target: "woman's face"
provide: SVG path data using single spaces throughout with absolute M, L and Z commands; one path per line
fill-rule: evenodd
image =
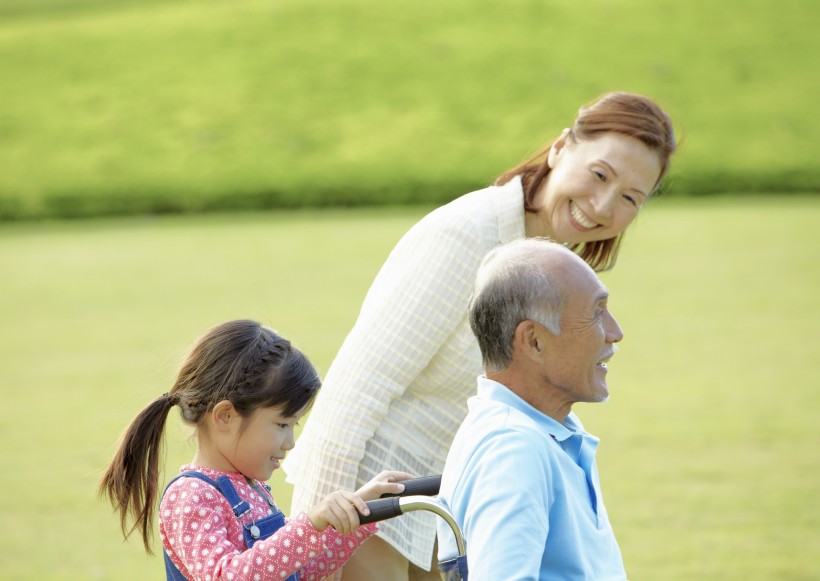
M 559 242 L 578 243 L 609 239 L 621 234 L 635 218 L 656 184 L 661 172 L 660 156 L 639 140 L 619 133 L 610 132 L 589 140 L 572 140 L 565 132 L 551 148 L 548 159 L 551 170 L 534 199 L 534 204 L 538 209 L 535 221 L 540 232 L 528 232 L 528 235 L 547 235 Z

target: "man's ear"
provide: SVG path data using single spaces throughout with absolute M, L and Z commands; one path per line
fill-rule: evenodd
M 210 422 L 217 431 L 229 431 L 231 427 L 232 422 L 235 422 L 238 417 L 238 414 L 231 402 L 228 400 L 222 400 L 215 405 L 210 412 Z
M 531 360 L 540 361 L 546 346 L 541 329 L 537 324 L 529 320 L 524 320 L 519 323 L 515 331 L 514 342 L 515 350 L 520 352 L 521 355 Z
M 569 139 L 570 132 L 570 128 L 565 128 L 552 145 L 548 153 L 548 165 L 550 168 L 554 168 L 559 156 L 567 144 L 567 140 Z

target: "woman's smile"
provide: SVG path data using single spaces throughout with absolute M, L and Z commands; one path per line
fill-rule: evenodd
M 578 206 L 570 199 L 569 204 L 571 220 L 574 226 L 580 230 L 584 231 L 593 229 L 599 226 L 599 224 L 588 218 Z

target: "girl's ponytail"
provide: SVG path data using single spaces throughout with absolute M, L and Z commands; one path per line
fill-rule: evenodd
M 286 416 L 290 416 L 310 406 L 321 385 L 321 380 L 307 357 L 271 329 L 251 320 L 235 320 L 214 327 L 198 340 L 183 364 L 172 389 L 146 407 L 133 421 L 126 432 L 115 456 L 99 485 L 99 495 L 108 497 L 119 515 L 123 534 L 127 539 L 136 529 L 140 531 L 147 553 L 152 553 L 150 545 L 158 486 L 164 428 L 169 411 L 175 405 L 179 406 L 181 419 L 187 425 L 198 427 L 209 411 L 220 401 L 229 400 L 241 417 L 247 419 L 260 407 L 280 406 Z
M 140 531 L 146 551 L 151 554 L 150 542 L 153 530 L 154 506 L 157 497 L 164 428 L 169 411 L 177 402 L 176 396 L 172 393 L 165 394 L 147 406 L 133 421 L 126 431 L 116 454 L 100 482 L 98 491 L 101 496 L 107 496 L 119 514 L 123 537 L 128 538 L 135 529 Z M 133 525 L 128 526 L 129 516 L 133 521 Z

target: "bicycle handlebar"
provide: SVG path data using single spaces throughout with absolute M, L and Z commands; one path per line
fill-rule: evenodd
M 359 513 L 360 524 L 364 524 L 381 521 L 398 516 L 403 513 L 399 498 L 411 496 L 434 496 L 438 494 L 441 481 L 441 475 L 431 475 L 403 481 L 405 489 L 402 493 L 396 494 L 389 493 L 382 495 L 380 499 L 366 502 L 371 514 L 365 516 Z
M 428 496 L 434 496 L 439 493 L 441 481 L 441 475 L 431 475 L 403 481 L 400 482 L 405 485 L 405 489 L 402 493 L 396 494 L 389 493 L 381 495 L 381 498 L 411 496 L 419 495 Z
M 400 503 L 400 497 L 394 495 L 393 497 L 383 498 L 376 500 L 366 502 L 370 512 L 368 515 L 364 515 L 359 512 L 359 518 L 360 524 L 366 524 L 386 520 L 401 515 L 402 511 Z

